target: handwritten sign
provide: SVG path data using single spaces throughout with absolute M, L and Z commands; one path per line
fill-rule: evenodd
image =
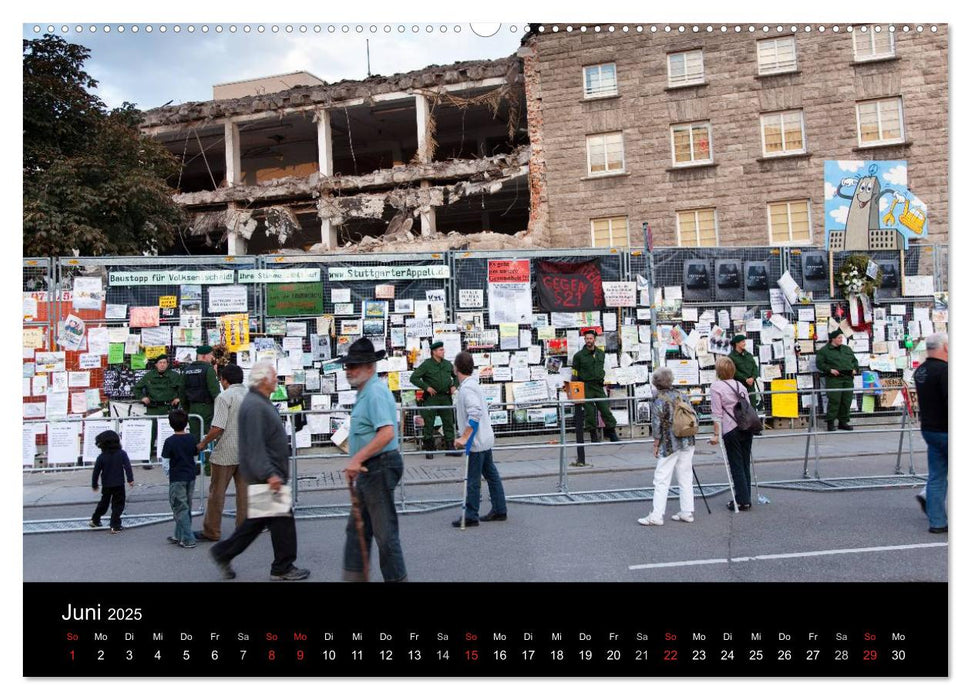
M 459 304 L 460 308 L 481 308 L 483 305 L 483 290 L 477 289 L 459 289 Z
M 490 260 L 488 263 L 488 283 L 515 282 L 529 282 L 530 278 L 530 262 L 527 260 Z
M 610 282 L 604 281 L 602 284 L 605 305 L 611 307 L 636 307 L 636 282 Z
M 538 264 L 537 286 L 540 308 L 549 311 L 585 311 L 603 308 L 604 298 L 599 261 L 590 261 L 579 263 L 557 263 L 541 260 Z

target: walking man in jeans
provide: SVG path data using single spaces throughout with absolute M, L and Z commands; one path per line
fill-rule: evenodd
M 376 352 L 371 341 L 365 337 L 356 341 L 349 347 L 347 355 L 336 361 L 345 365 L 348 383 L 358 391 L 351 417 L 349 441 L 350 461 L 345 470 L 349 484 L 356 490 L 363 523 L 365 552 L 370 552 L 372 538 L 377 540 L 381 571 L 385 582 L 402 582 L 408 580 L 399 538 L 397 517 L 393 497 L 395 488 L 403 474 L 403 461 L 398 448 L 398 417 L 394 399 L 387 385 L 376 374 L 376 362 L 384 357 L 385 350 Z M 364 581 L 364 556 L 353 511 L 348 519 L 344 552 L 344 581 Z
M 922 437 L 927 445 L 928 475 L 926 489 L 926 512 L 929 522 L 929 532 L 935 534 L 948 533 L 946 506 L 948 479 L 948 340 L 945 333 L 933 333 L 925 339 L 927 358 L 914 372 L 914 380 L 918 397 Z
M 453 442 L 456 448 L 465 449 L 468 441 L 472 439 L 472 445 L 469 453 L 465 505 L 465 526 L 477 526 L 480 520 L 486 522 L 508 520 L 503 485 L 493 459 L 492 449 L 495 440 L 489 417 L 488 407 L 477 380 L 473 377 L 474 363 L 472 356 L 467 352 L 459 352 L 454 359 L 454 369 L 459 382 L 456 406 L 459 429 L 464 432 Z M 490 512 L 480 518 L 479 511 L 481 496 L 481 480 L 484 475 L 488 485 L 491 504 Z M 462 527 L 462 518 L 451 523 L 456 527 Z
M 289 478 L 290 444 L 279 413 L 269 399 L 278 384 L 275 364 L 268 362 L 258 362 L 251 369 L 249 379 L 249 391 L 240 405 L 238 416 L 239 467 L 248 484 L 268 484 L 271 491 L 278 491 Z M 272 580 L 294 581 L 308 578 L 310 571 L 294 566 L 297 553 L 297 536 L 292 511 L 288 515 L 282 516 L 246 519 L 229 538 L 214 544 L 209 553 L 225 578 L 230 579 L 236 576 L 229 563 L 247 548 L 267 526 L 270 531 L 274 557 L 270 571 Z

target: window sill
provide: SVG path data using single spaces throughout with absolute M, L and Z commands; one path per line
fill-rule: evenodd
M 606 100 L 619 99 L 620 97 L 619 93 L 614 94 L 598 96 L 584 97 L 579 101 L 582 103 L 586 103 L 597 102 Z
M 709 81 L 705 80 L 705 81 L 687 84 L 676 85 L 672 86 L 670 85 L 663 90 L 666 92 L 675 92 L 692 88 L 696 88 L 705 87 L 709 85 Z
M 792 70 L 768 73 L 761 73 L 754 76 L 754 80 L 760 80 L 769 79 L 781 76 L 787 76 L 800 75 L 803 71 L 796 69 Z
M 590 181 L 629 176 L 631 173 L 625 170 L 625 171 L 605 173 L 606 174 L 592 175 L 588 175 L 580 178 L 581 181 Z
M 914 143 L 911 141 L 899 141 L 901 142 L 884 143 L 869 145 L 858 146 L 851 149 L 853 152 L 868 151 L 887 148 L 908 148 Z
M 713 161 L 711 162 L 673 166 L 666 168 L 666 172 L 676 172 L 701 169 L 710 168 L 716 168 L 719 164 Z
M 812 156 L 812 152 L 798 152 L 800 153 L 795 153 L 775 155 L 763 156 L 756 159 L 756 162 L 769 162 L 782 160 L 801 159 L 807 159 Z
M 813 245 L 813 242 L 810 240 L 792 240 L 794 241 L 780 242 L 771 242 L 770 240 L 769 247 L 788 247 L 799 246 L 804 247 Z
M 894 55 L 889 55 L 887 56 L 883 56 L 871 58 L 857 59 L 850 63 L 851 66 L 858 66 L 877 63 L 882 63 L 898 61 L 900 56 Z

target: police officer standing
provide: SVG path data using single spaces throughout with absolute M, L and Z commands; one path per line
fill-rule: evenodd
M 728 356 L 735 366 L 735 379 L 746 386 L 750 402 L 754 407 L 759 408 L 759 401 L 755 383 L 759 376 L 758 365 L 754 357 L 746 348 L 747 337 L 743 334 L 736 334 L 732 339 L 732 351 Z
M 607 397 L 604 388 L 605 364 L 605 352 L 595 345 L 597 333 L 592 329 L 586 329 L 583 334 L 585 346 L 572 357 L 572 373 L 575 380 L 584 382 L 585 399 L 602 399 Z M 584 404 L 585 426 L 590 433 L 593 442 L 599 442 L 599 434 L 597 428 L 597 412 L 599 411 L 604 423 L 604 434 L 612 442 L 620 441 L 615 431 L 616 421 L 606 401 L 597 401 Z
M 853 392 L 846 389 L 853 389 L 853 376 L 859 367 L 857 359 L 853 351 L 845 345 L 842 331 L 838 328 L 829 333 L 829 343 L 817 352 L 816 357 L 817 370 L 826 378 L 828 405 L 825 417 L 828 431 L 835 431 L 834 421 L 838 418 L 839 423 L 838 427 L 842 430 L 853 430 L 849 424 L 851 403 L 853 399 Z
M 214 408 L 214 403 L 220 392 L 219 380 L 212 364 L 213 350 L 208 344 L 196 347 L 197 359 L 184 368 L 182 374 L 185 394 L 188 404 L 188 413 L 201 416 L 204 422 L 201 435 L 207 434 L 211 426 Z M 198 441 L 200 437 L 198 421 L 190 421 L 190 432 Z
M 434 441 L 434 428 L 436 416 L 441 417 L 446 449 L 452 448 L 455 437 L 451 395 L 457 390 L 457 381 L 451 363 L 444 359 L 445 352 L 443 343 L 439 341 L 431 344 L 431 357 L 423 362 L 411 375 L 410 382 L 424 391 L 422 405 L 430 410 L 422 410 L 423 426 L 423 448 L 426 452 L 426 459 L 433 459 Z
M 140 396 L 141 402 L 147 407 L 146 414 L 150 416 L 164 416 L 184 402 L 182 376 L 170 368 L 167 354 L 161 354 L 155 358 L 154 370 L 150 370 L 136 383 L 134 388 L 136 396 Z M 154 454 L 157 435 L 157 420 L 152 420 L 152 451 Z M 151 465 L 145 465 L 145 469 L 151 469 Z

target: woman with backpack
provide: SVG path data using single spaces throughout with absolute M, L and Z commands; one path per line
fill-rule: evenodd
M 654 455 L 657 460 L 654 478 L 653 509 L 648 515 L 637 520 L 643 526 L 662 526 L 672 475 L 676 477 L 679 489 L 680 510 L 670 518 L 675 521 L 690 523 L 694 522 L 693 511 L 692 460 L 695 447 L 694 435 L 697 431 L 697 420 L 689 403 L 679 391 L 673 388 L 673 373 L 669 368 L 661 367 L 654 372 L 651 380 L 658 392 L 652 406 L 652 434 L 654 438 Z
M 721 437 L 726 452 L 735 499 L 727 504 L 729 510 L 735 511 L 736 505 L 738 510 L 744 511 L 751 509 L 751 475 L 750 468 L 753 433 L 738 424 L 739 412 L 736 411 L 737 405 L 743 401 L 742 409 L 752 410 L 746 387 L 735 379 L 735 365 L 727 356 L 720 356 L 716 362 L 715 367 L 717 379 L 710 387 L 711 411 L 714 427 L 710 443 L 716 445 Z

